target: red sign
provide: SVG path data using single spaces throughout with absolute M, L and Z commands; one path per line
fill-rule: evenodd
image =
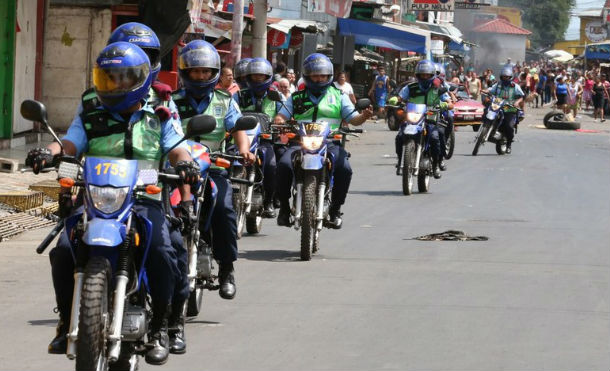
M 268 44 L 272 47 L 279 47 L 283 45 L 286 41 L 286 39 L 287 35 L 284 33 L 280 31 L 274 29 L 270 29 L 267 34 L 267 38 Z
M 303 35 L 301 31 L 295 28 L 291 31 L 291 37 L 289 45 L 290 48 L 296 48 L 300 47 L 303 41 Z

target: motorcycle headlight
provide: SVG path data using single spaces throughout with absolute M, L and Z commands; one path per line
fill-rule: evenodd
M 493 111 L 497 111 L 500 107 L 499 104 L 493 103 L 492 106 L 491 105 Z
M 311 150 L 315 150 L 321 147 L 323 143 L 324 138 L 319 136 L 306 136 L 302 137 L 302 143 L 304 148 Z
M 406 117 L 408 122 L 416 123 L 421 119 L 422 115 L 421 113 L 412 112 L 408 112 Z
M 111 214 L 119 210 L 123 204 L 129 191 L 129 187 L 113 188 L 115 187 L 89 185 L 89 193 L 94 206 L 97 209 L 103 213 L 107 214 Z

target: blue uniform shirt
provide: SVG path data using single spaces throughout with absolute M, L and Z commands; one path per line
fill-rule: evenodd
M 71 124 L 66 134 L 62 139 L 72 142 L 76 146 L 78 156 L 88 151 L 88 141 L 84 127 L 80 115 L 83 109 L 80 103 L 76 115 Z M 164 153 L 168 150 L 184 137 L 180 120 L 172 116 L 168 120 L 161 122 L 161 146 Z M 130 123 L 135 123 L 141 119 L 144 111 L 154 113 L 153 107 L 149 105 L 144 105 L 142 109 L 133 113 L 130 118 Z M 111 113 L 112 117 L 118 121 L 124 122 L 124 119 L 117 113 Z M 170 112 L 178 112 L 174 103 L 172 109 L 173 100 L 170 104 Z M 177 147 L 187 149 L 186 144 L 183 143 Z M 104 109 L 101 105 L 95 109 Z
M 235 123 L 242 115 L 238 104 L 232 99 L 224 119 L 224 125 L 226 131 L 230 131 L 235 125 Z M 185 89 L 181 89 L 176 93 L 183 97 L 187 97 L 190 104 L 196 110 L 198 114 L 202 114 L 208 107 L 211 101 L 213 92 L 212 90 L 209 95 L 205 97 L 203 97 L 199 103 L 192 96 L 188 95 Z
M 359 115 L 349 97 L 349 96 L 343 93 L 341 96 L 341 118 L 349 123 L 354 118 Z M 278 113 L 287 118 L 292 118 L 293 106 L 292 95 L 284 103 L 284 104 Z M 321 96 L 318 98 L 308 92 L 309 97 L 313 104 L 317 105 L 323 96 Z

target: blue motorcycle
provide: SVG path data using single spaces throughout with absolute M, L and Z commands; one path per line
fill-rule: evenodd
M 483 122 L 479 128 L 475 140 L 475 145 L 472 152 L 473 157 L 477 155 L 480 148 L 485 142 L 490 142 L 495 143 L 496 151 L 497 155 L 502 155 L 506 154 L 507 144 L 506 137 L 500 129 L 503 124 L 504 120 L 505 111 L 509 109 L 517 109 L 517 114 L 516 118 L 519 122 L 524 118 L 523 111 L 511 104 L 506 100 L 499 97 L 494 97 L 490 96 L 491 98 L 483 118 Z
M 413 194 L 413 187 L 416 177 L 419 192 L 428 192 L 430 184 L 430 177 L 433 173 L 432 157 L 430 151 L 430 146 L 427 128 L 428 124 L 436 125 L 439 122 L 440 110 L 428 107 L 424 104 L 407 103 L 406 108 L 406 119 L 401 125 L 400 129 L 403 139 L 402 150 L 399 162 L 397 175 L 402 175 L 402 188 L 404 196 Z
M 70 240 L 75 266 L 71 319 L 68 332 L 67 357 L 76 360 L 76 370 L 137 370 L 138 356 L 146 352 L 145 339 L 150 318 L 147 275 L 145 265 L 150 246 L 153 225 L 150 220 L 135 212 L 134 205 L 138 197 L 160 199 L 163 182 L 179 180 L 179 176 L 160 172 L 149 163 L 133 160 L 109 158 L 88 157 L 81 161 L 69 156 L 62 156 L 58 170 L 58 180 L 62 187 L 78 190 L 82 205 L 60 222 L 36 250 L 41 254 L 63 227 Z M 21 113 L 24 118 L 42 123 L 61 146 L 61 142 L 48 124 L 44 104 L 26 99 L 21 106 Z M 201 135 L 211 132 L 215 126 L 194 117 L 189 124 L 187 136 Z

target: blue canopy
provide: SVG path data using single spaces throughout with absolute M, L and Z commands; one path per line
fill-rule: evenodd
M 591 59 L 610 60 L 610 40 L 605 42 L 588 45 L 585 52 L 585 56 L 587 59 Z
M 352 19 L 340 18 L 336 18 L 340 36 L 355 36 L 355 44 L 388 48 L 400 51 L 413 51 L 422 54 L 426 54 L 425 44 L 426 42 L 426 37 L 422 35 L 410 32 L 403 25 L 404 30 L 379 24 Z

